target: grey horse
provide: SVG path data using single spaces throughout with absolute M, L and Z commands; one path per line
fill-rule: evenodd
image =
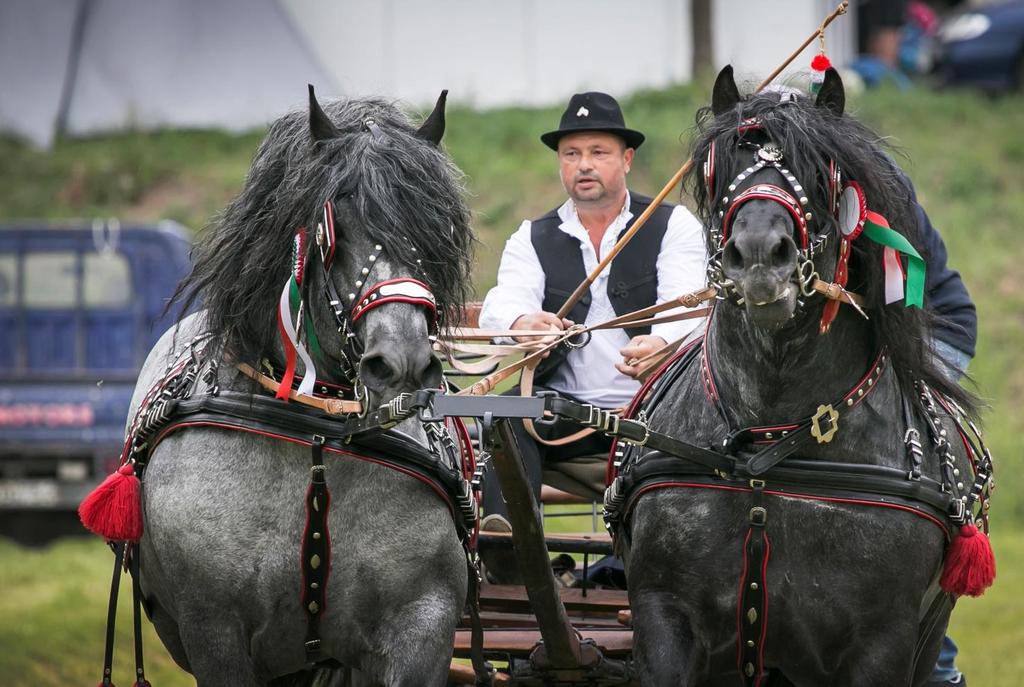
M 312 670 L 303 652 L 307 618 L 301 605 L 300 544 L 305 521 L 304 499 L 310 480 L 310 448 L 268 437 L 213 427 L 189 427 L 166 436 L 150 455 L 143 482 L 144 533 L 138 548 L 145 607 L 170 655 L 203 686 L 314 684 L 432 685 L 445 683 L 456 628 L 467 596 L 466 558 L 448 507 L 426 484 L 379 464 L 332 454 L 327 459 L 326 480 L 332 495 L 328 522 L 333 556 L 319 628 L 323 653 L 334 670 Z M 180 286 L 175 300 L 191 313 L 159 340 L 141 371 L 129 419 L 172 361 L 199 336 L 218 359 L 216 383 L 222 390 L 260 393 L 253 380 L 239 373 L 237 363 L 284 362 L 285 356 L 278 337 L 277 312 L 281 289 L 293 269 L 293 232 L 320 224 L 325 201 L 334 204 L 336 255 L 328 271 L 312 245 L 307 270 L 306 324 L 318 334 L 317 369 L 326 381 L 364 384 L 372 406 L 403 392 L 441 384 L 440 365 L 431 352 L 429 311 L 412 303 L 390 302 L 371 310 L 346 332 L 339 332 L 326 287 L 329 279 L 344 302 L 376 282 L 413 277 L 433 290 L 441 325 L 466 296 L 472 241 L 459 173 L 438 146 L 444 127 L 444 97 L 419 129 L 392 105 L 373 99 L 318 104 L 310 87 L 310 112 L 295 111 L 274 122 L 256 154 L 244 189 L 204 235 L 194 252 L 194 271 Z M 422 443 L 423 431 L 412 419 L 397 429 L 409 438 Z
M 899 303 L 885 305 L 882 247 L 866 238 L 851 239 L 848 289 L 863 296 L 867 320 L 852 305 L 840 305 L 831 322 L 824 299 L 808 292 L 809 276 L 835 281 L 843 239 L 859 228 L 834 211 L 834 167 L 862 186 L 870 208 L 883 214 L 913 242 L 920 243 L 912 190 L 870 131 L 843 113 L 844 95 L 839 76 L 830 70 L 816 99 L 775 92 L 740 98 L 730 67 L 717 80 L 710 109 L 702 114 L 693 158 L 704 171 L 689 178 L 718 271 L 712 278 L 728 286 L 730 297 L 715 306 L 701 350 L 660 391 L 659 401 L 646 407 L 651 427 L 697 445 L 745 459 L 798 429 L 796 423 L 815 416 L 821 433 L 824 403 L 844 406 L 837 430 L 803 445 L 797 457 L 821 467 L 820 461 L 888 474 L 909 493 L 929 479 L 935 494 L 943 481 L 957 498 L 971 488 L 962 444 L 951 438 L 958 478 L 939 478 L 942 455 L 925 432 L 929 422 L 916 379 L 970 410 L 973 399 L 945 378 L 927 348 L 927 314 Z M 805 484 L 803 496 L 778 491 L 785 482 L 775 473 L 704 476 L 699 466 L 686 475 L 638 492 L 622 531 L 641 682 L 646 685 L 921 685 L 934 664 L 953 599 L 943 599 L 928 624 L 919 615 L 941 568 L 949 523 L 941 510 L 925 518 L 896 499 L 873 503 L 856 492 L 816 498 L 825 478 Z M 911 477 L 915 463 L 908 445 L 905 406 L 925 445 L 918 482 Z

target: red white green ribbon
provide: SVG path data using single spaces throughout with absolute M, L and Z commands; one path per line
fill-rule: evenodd
M 286 359 L 286 367 L 276 397 L 287 402 L 296 372 L 296 355 L 301 358 L 305 366 L 306 373 L 296 393 L 308 395 L 312 395 L 317 374 L 312 358 L 299 339 L 293 319 L 293 312 L 302 313 L 301 283 L 304 273 L 305 245 L 305 231 L 299 228 L 294 235 L 293 262 L 293 270 L 285 284 L 279 301 L 278 324 Z
M 904 236 L 889 227 L 887 220 L 879 214 L 869 210 L 864 225 L 864 235 L 885 247 L 883 258 L 885 269 L 885 290 L 886 304 L 905 298 L 906 307 L 923 307 L 923 301 L 925 277 L 925 264 L 923 258 Z M 905 255 L 907 259 L 907 266 L 905 276 L 906 287 L 904 295 L 904 272 L 898 253 Z

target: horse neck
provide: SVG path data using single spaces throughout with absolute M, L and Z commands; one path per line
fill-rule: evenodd
M 750 326 L 742 308 L 723 302 L 716 308 L 709 328 L 706 352 L 722 404 L 731 421 L 740 426 L 789 422 L 812 414 L 820 403 L 829 403 L 842 396 L 857 384 L 873 361 L 875 354 L 870 330 L 858 315 L 842 308 L 828 335 L 819 334 L 820 307 L 805 309 L 789 324 L 772 333 Z

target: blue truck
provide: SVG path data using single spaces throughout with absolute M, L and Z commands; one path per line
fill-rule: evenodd
M 114 219 L 82 224 L 13 223 L 0 225 L 0 533 L 20 539 L 45 538 L 76 528 L 74 514 L 80 500 L 115 467 L 123 439 L 126 416 L 139 369 L 156 340 L 173 322 L 175 313 L 164 314 L 169 297 L 189 269 L 189 237 L 183 227 L 171 221 L 149 226 L 122 226 Z

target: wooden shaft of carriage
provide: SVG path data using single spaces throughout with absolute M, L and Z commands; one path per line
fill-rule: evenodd
M 629 229 L 617 242 L 592 272 L 575 290 L 559 310 L 557 314 L 559 318 L 567 317 L 570 311 L 612 260 L 628 243 L 693 166 L 693 160 L 687 160 Z M 804 42 L 757 87 L 755 93 L 761 91 L 772 81 L 809 45 L 817 38 L 823 35 L 824 30 L 833 20 L 847 11 L 848 2 L 844 0 L 836 8 Z
M 507 507 L 518 567 L 543 640 L 547 661 L 553 668 L 575 668 L 582 664 L 580 641 L 560 597 L 545 542 L 542 515 L 535 499 L 519 453 L 517 442 L 507 420 L 496 420 L 494 427 L 500 440 L 501 448 L 494 451 L 492 460 Z

